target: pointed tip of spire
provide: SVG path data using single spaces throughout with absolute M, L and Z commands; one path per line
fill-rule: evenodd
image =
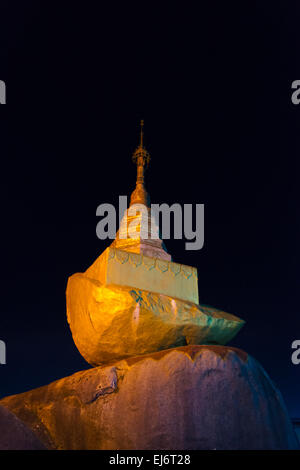
M 144 122 L 143 118 L 140 122 L 140 147 L 143 147 L 143 132 Z
M 140 140 L 139 144 L 134 153 L 132 157 L 134 162 L 138 165 L 148 166 L 148 165 L 150 161 L 150 156 L 146 149 L 145 149 L 143 141 L 144 134 L 143 129 L 144 125 L 144 121 L 143 118 L 140 122 Z

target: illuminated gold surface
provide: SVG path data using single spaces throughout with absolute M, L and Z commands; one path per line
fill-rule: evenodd
M 116 249 L 109 247 L 102 253 L 85 273 L 87 277 L 97 280 L 106 285 L 129 286 L 169 296 L 180 299 L 198 303 L 198 290 L 197 269 L 193 267 L 183 265 L 169 261 Z
M 106 286 L 98 280 L 92 279 L 88 272 L 84 274 L 75 274 L 69 278 L 67 288 L 67 315 L 75 344 L 84 358 L 92 365 L 97 365 L 119 359 L 153 352 L 187 344 L 203 344 L 212 343 L 225 344 L 238 333 L 244 322 L 236 317 L 216 309 L 203 306 L 199 306 L 194 303 L 180 300 L 167 296 L 130 287 L 112 286 Z
M 152 257 L 171 261 L 171 255 L 167 252 L 163 243 L 160 238 L 155 239 L 151 237 L 151 233 L 155 233 L 159 234 L 159 231 L 153 216 L 151 216 L 150 208 L 147 208 L 147 218 L 144 222 L 141 213 L 137 210 L 135 215 L 130 215 L 130 209 L 125 213 L 120 225 L 120 227 L 116 235 L 116 239 L 112 242 L 111 246 L 115 248 Z M 134 233 L 127 234 L 134 223 L 135 227 Z

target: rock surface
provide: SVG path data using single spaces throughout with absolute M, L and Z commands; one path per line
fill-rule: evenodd
M 25 424 L 6 408 L 0 405 L 0 427 L 1 431 L 0 440 L 0 450 L 45 450 L 46 448 L 30 428 L 28 428 Z
M 2 399 L 0 404 L 12 412 L 36 433 L 36 437 L 51 449 L 192 449 L 298 449 L 297 439 L 280 394 L 257 361 L 242 351 L 235 348 L 220 346 L 186 346 L 128 359 L 77 373 L 35 390 Z
M 107 286 L 85 274 L 75 274 L 69 278 L 66 292 L 67 302 L 67 317 L 72 333 L 73 339 L 80 353 L 91 365 L 95 366 L 133 356 L 152 353 L 174 347 L 190 344 L 226 344 L 235 336 L 244 324 L 244 321 L 235 316 L 210 307 L 203 306 L 190 302 L 172 298 L 164 295 L 129 287 L 113 286 Z

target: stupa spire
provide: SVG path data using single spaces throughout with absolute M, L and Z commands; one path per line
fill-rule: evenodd
M 126 212 L 121 222 L 115 239 L 112 243 L 113 247 L 129 252 L 141 254 L 154 258 L 164 259 L 170 261 L 172 257 L 167 252 L 161 239 L 151 235 L 158 234 L 159 230 L 155 220 L 151 213 L 150 206 L 150 199 L 144 185 L 144 172 L 150 161 L 150 155 L 144 147 L 144 134 L 143 130 L 144 122 L 143 119 L 140 124 L 140 141 L 138 146 L 132 156 L 133 161 L 137 166 L 137 175 L 136 186 L 131 195 L 130 206 L 137 204 L 142 204 L 147 207 L 147 216 L 145 219 L 139 207 L 133 208 L 133 214 Z M 128 226 L 135 223 L 135 236 L 128 236 Z
M 143 143 L 144 137 L 144 133 L 143 129 L 144 125 L 144 120 L 141 120 L 140 125 L 140 141 L 139 145 L 133 154 L 132 158 L 133 162 L 137 165 L 137 174 L 136 187 L 131 196 L 130 205 L 138 203 L 143 204 L 149 207 L 150 199 L 144 185 L 144 176 L 145 170 L 148 166 L 150 161 L 150 155 L 145 148 Z

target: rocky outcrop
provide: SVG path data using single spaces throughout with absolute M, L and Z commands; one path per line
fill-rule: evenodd
M 6 408 L 0 405 L 0 427 L 1 431 L 0 440 L 0 450 L 45 450 L 46 448 L 44 444 L 38 439 L 37 435 L 16 416 L 12 413 Z
M 128 359 L 80 372 L 40 388 L 1 400 L 0 404 L 12 412 L 29 427 L 46 447 L 52 449 L 253 449 L 291 449 L 298 448 L 297 440 L 280 393 L 255 359 L 238 349 L 221 346 L 186 346 Z

